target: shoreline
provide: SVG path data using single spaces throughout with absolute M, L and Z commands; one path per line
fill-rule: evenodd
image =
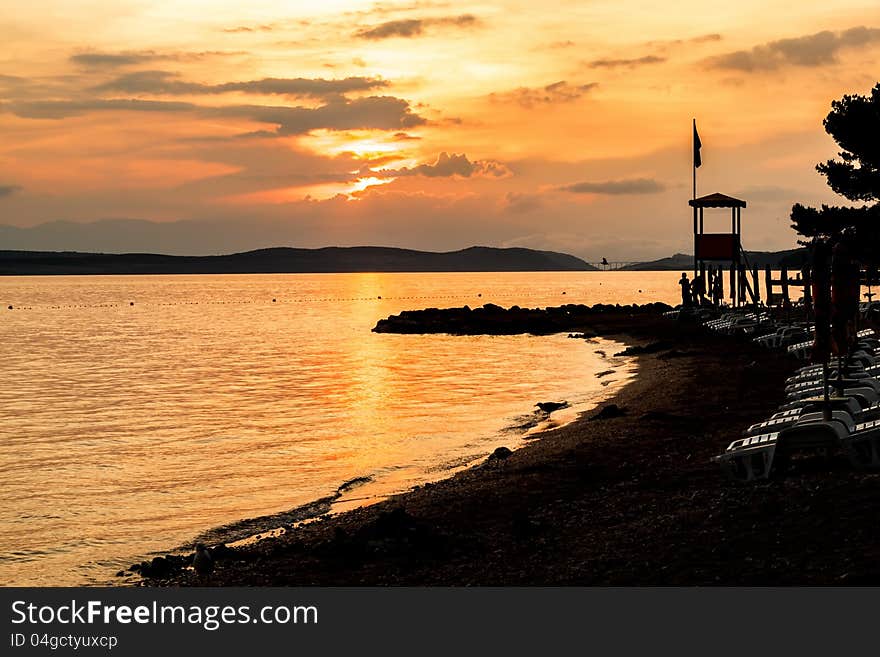
M 346 497 L 349 493 L 382 481 L 371 475 L 360 475 L 343 482 L 331 493 L 285 510 L 253 517 L 238 519 L 209 528 L 196 534 L 192 541 L 181 544 L 171 550 L 144 553 L 145 560 L 117 573 L 116 578 L 107 580 L 109 585 L 140 583 L 140 578 L 150 571 L 150 559 L 159 556 L 172 562 L 178 561 L 180 553 L 192 550 L 192 546 L 199 542 L 209 545 L 223 545 L 230 548 L 253 545 L 262 540 L 276 538 L 307 524 L 363 509 L 406 495 L 420 488 L 441 483 L 469 470 L 482 467 L 490 453 L 486 453 L 450 468 L 436 468 L 437 476 L 429 478 L 409 489 L 370 493 L 365 496 Z M 595 343 L 609 351 L 599 350 L 608 369 L 595 373 L 598 379 L 611 375 L 624 376 L 623 380 L 610 380 L 611 392 L 597 399 L 568 403 L 558 409 L 543 415 L 537 410 L 530 415 L 521 415 L 517 419 L 529 418 L 529 422 L 521 425 L 510 425 L 499 430 L 496 436 L 497 448 L 511 448 L 512 453 L 521 450 L 583 419 L 614 400 L 617 392 L 633 383 L 638 375 L 638 357 L 611 353 L 611 345 L 622 351 L 637 345 L 631 341 L 625 343 L 618 339 L 607 339 L 612 345 L 595 342 L 599 335 L 577 336 L 569 334 L 568 338 L 583 341 L 586 345 L 573 345 L 573 348 L 590 348 Z M 120 582 L 120 573 L 125 572 L 128 579 Z
M 639 375 L 609 400 L 626 413 L 604 419 L 581 418 L 502 458 L 491 458 L 450 478 L 373 505 L 309 523 L 288 534 L 221 554 L 208 585 L 282 586 L 293 585 L 706 585 L 874 584 L 880 581 L 875 511 L 880 503 L 880 476 L 852 471 L 844 458 L 806 459 L 784 480 L 748 485 L 725 479 L 712 459 L 746 426 L 770 414 L 783 397 L 783 381 L 796 365 L 788 357 L 764 351 L 746 341 L 719 338 L 661 317 L 633 319 L 622 315 L 602 315 L 584 326 L 607 338 L 624 336 L 627 344 L 666 343 L 666 347 L 637 355 Z M 145 579 L 140 585 L 171 586 L 204 585 L 190 569 L 173 569 L 166 577 Z

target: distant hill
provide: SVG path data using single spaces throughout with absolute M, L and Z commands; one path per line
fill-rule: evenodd
M 748 251 L 746 253 L 749 263 L 762 269 L 769 264 L 773 268 L 784 266 L 794 269 L 800 268 L 807 258 L 807 250 L 803 248 L 774 252 Z M 674 270 L 689 271 L 693 266 L 693 255 L 677 253 L 670 257 L 652 261 L 639 263 L 627 266 L 621 269 L 632 271 L 659 271 Z
M 174 256 L 155 254 L 113 254 L 66 252 L 0 251 L 0 275 L 141 274 L 287 273 L 377 272 L 525 271 L 588 271 L 596 269 L 579 258 L 561 253 L 520 248 L 496 248 L 475 246 L 458 251 L 439 253 L 384 247 L 328 247 L 316 249 L 274 248 L 217 256 Z

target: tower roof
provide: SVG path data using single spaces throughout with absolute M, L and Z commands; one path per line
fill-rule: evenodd
M 742 200 L 717 192 L 688 201 L 689 205 L 693 207 L 712 208 L 723 208 L 728 207 L 733 208 L 737 207 L 746 208 L 746 201 Z

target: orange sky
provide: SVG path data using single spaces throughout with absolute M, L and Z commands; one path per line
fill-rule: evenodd
M 210 253 L 277 245 L 377 244 L 443 250 L 478 244 L 524 246 L 565 251 L 590 259 L 645 259 L 690 250 L 690 119 L 696 116 L 704 147 L 698 191 L 734 194 L 750 202 L 744 216 L 744 244 L 751 249 L 789 248 L 794 242 L 787 215 L 792 202 L 838 202 L 813 167 L 836 151 L 820 124 L 832 101 L 845 93 L 866 93 L 880 76 L 880 7 L 874 2 L 799 3 L 745 0 L 735 3 L 586 1 L 536 2 L 314 2 L 195 0 L 42 0 L 38 3 L 10 3 L 0 20 L 0 248 L 23 248 Z

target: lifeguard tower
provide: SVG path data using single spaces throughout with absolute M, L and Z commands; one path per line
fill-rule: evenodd
M 694 199 L 688 201 L 693 210 L 694 254 L 694 277 L 702 275 L 704 281 L 708 281 L 708 289 L 711 293 L 713 283 L 722 273 L 724 268 L 729 267 L 730 274 L 729 291 L 734 307 L 746 301 L 747 295 L 751 297 L 753 303 L 757 303 L 758 296 L 757 283 L 757 272 L 754 272 L 755 290 L 750 286 L 746 273 L 748 264 L 741 243 L 741 210 L 747 206 L 746 201 L 719 193 L 714 193 Z M 730 232 L 716 233 L 707 233 L 704 229 L 704 211 L 708 208 L 729 208 L 731 212 Z

